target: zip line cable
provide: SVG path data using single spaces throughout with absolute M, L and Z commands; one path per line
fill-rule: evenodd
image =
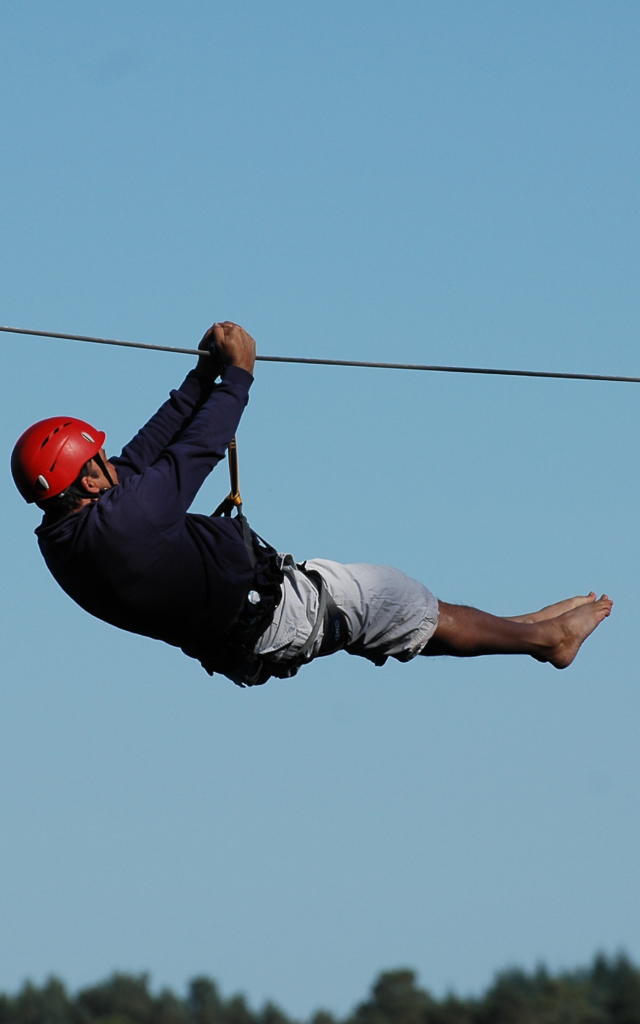
M 640 377 L 561 372 L 517 370 L 509 369 L 399 363 L 343 360 L 337 359 L 256 355 L 258 361 L 281 363 L 321 365 L 348 367 L 389 369 L 510 376 L 522 377 L 640 383 Z M 207 356 L 211 353 L 202 350 L 73 334 L 20 328 L 0 325 L 1 332 L 116 346 L 200 356 Z

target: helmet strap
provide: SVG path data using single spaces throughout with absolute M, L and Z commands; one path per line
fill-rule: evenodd
M 110 487 L 114 487 L 115 483 L 110 474 L 106 464 L 99 453 L 95 453 L 97 454 L 93 457 L 98 464 L 103 474 L 107 479 L 109 481 Z M 105 493 L 110 488 L 103 488 L 100 493 L 100 496 Z

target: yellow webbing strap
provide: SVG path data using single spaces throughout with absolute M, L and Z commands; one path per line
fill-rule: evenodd
M 237 447 L 236 437 L 233 437 L 228 447 L 228 455 L 230 482 L 230 493 L 219 505 L 213 513 L 213 516 L 225 515 L 229 516 L 235 507 L 241 512 L 242 504 L 242 500 L 239 488 L 239 473 Z

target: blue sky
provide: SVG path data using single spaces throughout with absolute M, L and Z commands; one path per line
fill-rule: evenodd
M 434 993 L 479 991 L 505 965 L 570 967 L 621 947 L 640 960 L 637 635 L 637 386 L 261 364 L 239 436 L 244 506 L 255 528 L 293 554 L 398 564 L 444 598 L 511 615 L 590 588 L 613 595 L 615 611 L 565 674 L 525 659 L 435 660 L 376 669 L 344 654 L 315 664 L 294 679 L 243 692 L 172 650 L 88 619 L 50 581 L 31 534 L 38 522 L 5 475 L 0 740 L 0 989 L 56 972 L 74 989 L 118 970 L 149 971 L 154 983 L 177 987 L 200 971 L 258 1004 L 270 997 L 301 1017 L 322 1005 L 342 1014 L 360 1000 L 379 969 L 409 965 Z M 638 6 L 629 2 L 294 3 L 9 3 L 2 11 L 2 324 L 191 346 L 214 319 L 235 319 L 254 333 L 261 353 L 638 375 Z M 58 413 L 78 415 L 106 430 L 115 453 L 183 376 L 190 358 L 3 335 L 0 429 L 7 460 L 17 435 L 35 419 Z M 193 510 L 211 511 L 228 487 L 223 465 L 200 493 Z

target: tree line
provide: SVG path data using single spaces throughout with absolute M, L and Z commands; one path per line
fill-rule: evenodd
M 308 1024 L 640 1024 L 640 972 L 624 954 L 611 957 L 597 955 L 589 968 L 551 974 L 544 966 L 530 972 L 514 968 L 498 974 L 483 996 L 470 998 L 449 994 L 439 1000 L 417 984 L 415 971 L 401 968 L 380 973 L 365 1000 L 343 1019 L 320 1009 L 309 1018 Z M 146 974 L 114 973 L 109 979 L 70 994 L 61 980 L 52 977 L 40 987 L 28 981 L 15 995 L 0 995 L 0 1024 L 300 1024 L 271 1001 L 258 1010 L 252 1010 L 242 995 L 222 997 L 215 982 L 206 976 L 191 979 L 183 996 L 166 989 L 154 994 Z

